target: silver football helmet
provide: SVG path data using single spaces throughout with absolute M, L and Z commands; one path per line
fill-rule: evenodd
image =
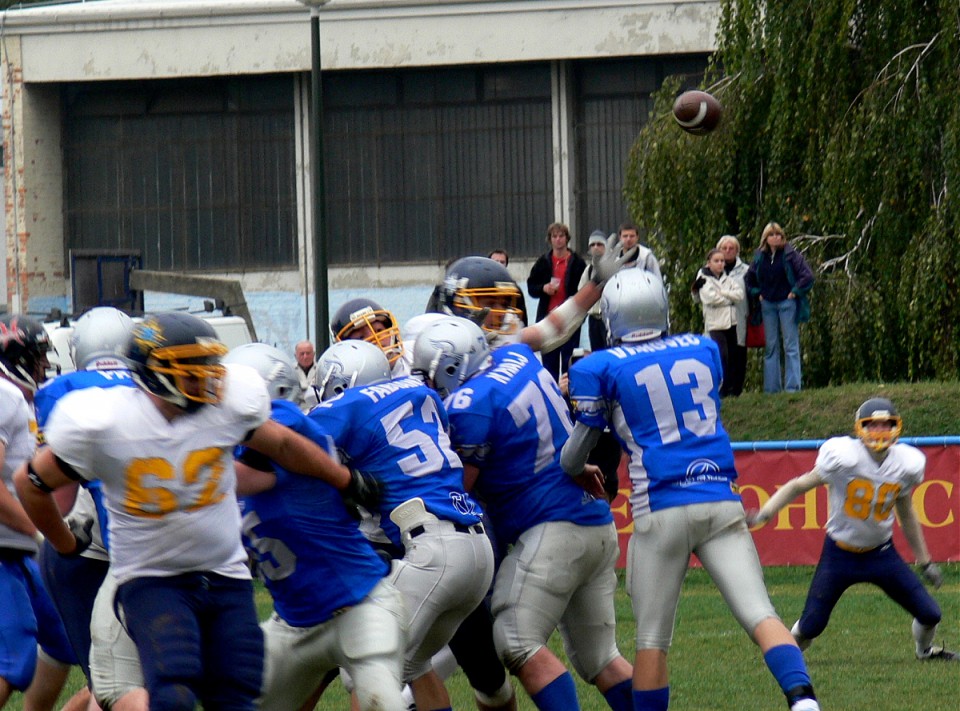
M 334 343 L 317 360 L 316 385 L 321 401 L 326 401 L 353 387 L 358 387 L 387 381 L 391 379 L 391 368 L 387 357 L 380 348 L 366 341 L 356 340 L 348 340 Z
M 73 332 L 70 336 L 69 352 L 77 370 L 108 370 L 128 367 L 123 357 L 133 326 L 133 321 L 128 315 L 113 307 L 96 307 L 83 314 L 75 323 Z
M 668 330 L 668 299 L 665 287 L 660 277 L 644 269 L 631 268 L 621 270 L 608 281 L 603 291 L 600 304 L 602 318 L 607 330 L 608 344 L 613 345 L 651 340 L 663 336 Z
M 476 324 L 468 319 L 460 317 L 445 317 L 426 326 L 417 337 L 414 345 L 412 371 L 421 373 L 432 381 L 434 389 L 444 398 L 459 387 L 471 376 L 483 367 L 489 354 L 489 347 L 483 330 Z
M 248 366 L 256 370 L 266 383 L 271 400 L 285 400 L 297 402 L 301 393 L 301 388 L 293 360 L 279 349 L 264 343 L 248 343 L 232 348 L 222 360 L 222 364 L 239 364 Z

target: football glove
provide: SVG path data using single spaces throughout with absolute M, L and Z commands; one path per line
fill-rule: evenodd
M 924 579 L 936 589 L 938 589 L 942 586 L 944 578 L 942 572 L 937 564 L 931 561 L 921 566 L 921 574 Z
M 362 507 L 368 510 L 374 510 L 383 497 L 383 485 L 375 478 L 351 468 L 351 480 L 341 494 L 348 509 L 353 515 L 358 516 L 357 507 Z
M 62 554 L 66 557 L 74 557 L 78 556 L 91 546 L 92 536 L 91 532 L 94 524 L 94 519 L 90 518 L 77 519 L 71 518 L 66 521 L 69 528 L 76 540 L 76 546 L 70 553 Z
M 635 245 L 632 249 L 620 256 L 616 256 L 619 251 L 619 237 L 615 233 L 608 238 L 605 251 L 601 254 L 593 254 L 591 261 L 593 267 L 591 281 L 601 288 L 607 280 L 617 273 L 624 264 L 636 259 L 639 251 L 639 245 Z

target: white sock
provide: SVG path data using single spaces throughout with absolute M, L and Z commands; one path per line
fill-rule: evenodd
M 935 635 L 937 629 L 937 625 L 929 626 L 921 625 L 915 618 L 912 622 L 912 634 L 916 644 L 916 653 L 918 657 L 923 656 L 932 645 Z

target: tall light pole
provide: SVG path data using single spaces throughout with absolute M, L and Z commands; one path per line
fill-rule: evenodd
M 315 312 L 315 336 L 317 352 L 323 352 L 329 345 L 329 313 L 327 235 L 325 196 L 323 121 L 319 11 L 330 0 L 297 0 L 311 9 L 311 103 L 309 115 L 310 149 L 310 173 L 312 189 L 312 232 L 314 263 Z

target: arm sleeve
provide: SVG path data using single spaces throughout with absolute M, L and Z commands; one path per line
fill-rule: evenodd
M 573 431 L 561 450 L 561 466 L 568 475 L 575 477 L 583 473 L 584 466 L 590 453 L 596 445 L 602 433 L 602 430 L 587 426 L 579 421 L 574 427 Z

